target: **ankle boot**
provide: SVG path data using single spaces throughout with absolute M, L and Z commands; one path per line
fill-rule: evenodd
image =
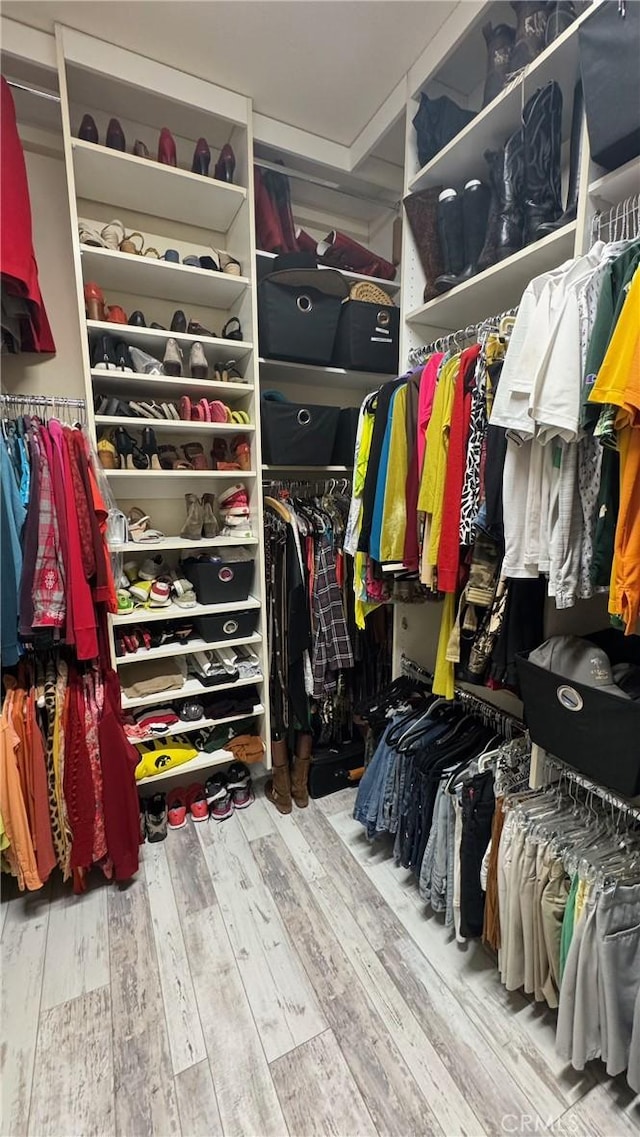
M 306 808 L 309 802 L 308 785 L 309 770 L 313 745 L 313 736 L 308 733 L 299 732 L 297 739 L 296 752 L 294 757 L 291 775 L 291 795 L 297 807 Z
M 434 281 L 438 294 L 449 290 L 465 266 L 462 200 L 455 190 L 450 188 L 445 190 L 440 194 L 438 202 L 438 231 L 445 272 Z
M 272 762 L 272 776 L 265 784 L 265 795 L 281 814 L 290 814 L 292 809 L 292 800 L 288 751 L 286 739 L 271 742 Z
M 183 539 L 196 540 L 201 539 L 203 531 L 203 516 L 204 512 L 202 503 L 195 493 L 186 493 L 185 499 L 187 514 L 185 522 L 181 530 L 180 535 Z
M 536 239 L 539 225 L 556 222 L 562 214 L 561 181 L 561 160 L 562 92 L 557 82 L 552 81 L 534 93 L 526 104 L 522 114 L 524 140 L 525 176 L 524 219 L 524 245 Z
M 582 123 L 584 102 L 582 84 L 580 80 L 575 88 L 572 115 L 570 146 L 569 178 L 566 205 L 565 210 L 557 220 L 541 224 L 537 229 L 536 236 L 541 237 L 553 232 L 576 219 L 582 152 Z
M 423 190 L 408 195 L 403 199 L 407 220 L 412 233 L 417 253 L 425 275 L 425 285 L 423 298 L 425 303 L 439 294 L 434 282 L 444 271 L 444 267 L 438 232 L 438 200 L 443 187 L 439 186 Z
M 515 33 L 515 40 L 511 55 L 509 70 L 510 75 L 514 75 L 535 59 L 544 50 L 547 19 L 547 5 L 546 0 L 511 0 L 510 5 L 517 17 L 517 25 Z
M 445 290 L 445 282 L 449 289 L 477 275 L 479 258 L 485 242 L 491 195 L 490 188 L 477 179 L 473 179 L 465 185 L 462 197 L 462 208 L 464 243 L 464 256 L 465 268 L 456 276 L 444 276 L 438 279 L 441 290 Z
M 203 516 L 203 533 L 205 538 L 212 538 L 218 536 L 219 532 L 219 524 L 215 514 L 215 495 L 211 493 L 205 493 L 202 498 Z
M 491 197 L 486 239 L 478 263 L 479 272 L 506 258 L 523 247 L 523 212 L 524 190 L 524 140 L 522 128 L 511 136 L 503 150 L 484 152 L 490 169 Z
M 482 107 L 487 106 L 503 89 L 507 81 L 507 76 L 511 69 L 510 60 L 515 38 L 515 29 L 503 23 L 494 26 L 489 22 L 483 26 L 482 30 L 487 49 L 487 68 Z

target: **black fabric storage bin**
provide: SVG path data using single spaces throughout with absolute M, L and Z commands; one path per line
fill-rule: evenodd
M 261 406 L 262 443 L 263 456 L 266 464 L 291 465 L 330 465 L 340 411 L 337 407 L 287 403 L 262 399 Z
M 314 749 L 309 775 L 309 793 L 312 798 L 323 797 L 342 789 L 359 784 L 361 774 L 356 772 L 364 769 L 364 743 L 360 740 L 344 743 L 340 746 Z
M 394 305 L 381 305 L 349 299 L 342 304 L 333 358 L 334 365 L 349 369 L 370 371 L 396 375 L 398 370 L 399 348 L 399 308 Z
M 340 410 L 338 423 L 331 462 L 332 465 L 342 465 L 351 467 L 353 464 L 359 414 L 359 408 L 348 407 Z
M 610 171 L 640 155 L 640 4 L 633 0 L 629 0 L 621 7 L 616 0 L 603 0 L 592 12 L 579 29 L 580 65 L 591 154 L 593 161 Z
M 248 636 L 256 631 L 260 609 L 251 609 L 243 612 L 231 612 L 226 614 L 202 616 L 195 619 L 194 624 L 199 636 L 204 640 L 209 643 Z
M 243 601 L 248 598 L 253 581 L 254 571 L 254 560 L 208 562 L 188 559 L 182 562 L 182 569 L 194 588 L 198 602 L 205 604 L 210 604 Z
M 523 656 L 518 656 L 516 662 L 526 721 L 533 742 L 596 782 L 625 796 L 634 796 L 640 792 L 640 704 L 634 700 L 621 698 L 594 687 L 575 682 L 536 665 Z
M 267 357 L 326 365 L 331 362 L 342 301 L 338 295 L 329 295 L 309 285 L 289 285 L 267 277 L 258 284 L 259 345 L 261 355 Z M 319 275 L 322 270 L 315 270 Z

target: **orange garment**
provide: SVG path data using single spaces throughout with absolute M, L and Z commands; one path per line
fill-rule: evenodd
M 627 634 L 635 634 L 640 613 L 640 270 L 636 270 L 602 364 L 590 395 L 591 402 L 612 404 L 620 408 L 616 423 L 619 434 L 621 467 L 620 474 L 620 503 L 616 528 L 609 610 L 622 616 Z
M 0 809 L 10 846 L 4 853 L 12 872 L 16 876 L 20 889 L 36 890 L 43 886 L 39 876 L 26 811 L 22 794 L 16 754 L 20 741 L 15 731 L 7 718 L 7 700 L 5 699 L 0 725 Z
M 35 693 L 32 688 L 26 696 L 25 707 L 25 718 L 27 745 L 29 750 L 35 822 L 34 841 L 39 876 L 45 883 L 56 864 L 56 857 L 53 845 L 49 803 L 45 753 L 41 730 L 36 719 L 35 706 Z
M 107 600 L 107 610 L 115 614 L 118 610 L 116 589 L 111 564 L 111 559 L 106 539 L 108 516 L 108 511 L 101 493 L 90 461 L 88 461 L 89 480 L 94 510 L 102 538 L 104 559 L 107 579 L 107 595 L 95 596 L 100 600 Z

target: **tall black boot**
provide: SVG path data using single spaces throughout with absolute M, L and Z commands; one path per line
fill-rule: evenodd
M 546 0 L 510 0 L 510 5 L 517 16 L 517 25 L 515 35 L 515 42 L 512 50 L 509 71 L 511 75 L 515 75 L 538 56 L 545 47 L 545 39 L 547 20 L 547 5 Z
M 513 254 L 523 247 L 523 206 L 525 191 L 524 137 L 521 128 L 509 138 L 503 150 L 485 152 L 485 158 L 489 165 L 492 194 L 485 242 L 478 263 L 478 270 L 481 271 Z
M 556 221 L 543 223 L 537 228 L 536 237 L 542 237 L 570 223 L 576 218 L 582 153 L 582 123 L 584 100 L 581 80 L 575 87 L 572 117 L 570 143 L 569 178 L 565 210 Z
M 547 16 L 547 21 L 545 33 L 545 46 L 547 46 L 565 31 L 576 18 L 576 12 L 573 0 L 560 0 L 560 2 L 554 2 L 550 4 Z
M 509 25 L 502 23 L 494 26 L 489 22 L 483 26 L 482 30 L 487 49 L 487 69 L 484 87 L 483 102 L 483 108 L 496 97 L 503 89 L 507 81 L 507 76 L 511 69 L 510 64 L 511 54 L 515 38 L 515 29 Z
M 538 89 L 525 105 L 522 116 L 524 140 L 525 173 L 524 224 L 524 245 L 528 244 L 540 236 L 538 230 L 541 225 L 556 222 L 562 214 L 561 183 L 561 154 L 562 92 L 557 82 L 551 81 L 545 87 Z
M 439 195 L 438 206 L 438 230 L 445 273 L 435 279 L 435 287 L 439 293 L 446 291 L 453 286 L 452 280 L 460 274 L 465 267 L 462 199 L 454 189 L 446 189 Z
M 489 187 L 476 178 L 465 185 L 462 197 L 462 205 L 464 244 L 464 258 L 465 266 L 460 274 L 454 275 L 445 274 L 439 278 L 441 291 L 445 291 L 445 283 L 447 288 L 452 288 L 476 275 L 478 271 L 478 261 L 485 242 L 491 195 Z

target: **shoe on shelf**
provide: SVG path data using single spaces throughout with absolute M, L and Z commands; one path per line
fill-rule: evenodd
M 145 800 L 145 827 L 147 840 L 151 843 L 163 841 L 167 836 L 168 822 L 166 798 L 165 793 L 156 793 Z
M 84 297 L 86 314 L 88 319 L 103 322 L 105 319 L 105 301 L 102 289 L 95 282 L 87 282 L 84 286 Z
M 111 118 L 108 125 L 106 137 L 106 147 L 125 152 L 126 148 L 125 136 L 120 123 L 116 118 Z
M 177 167 L 177 161 L 175 141 L 169 129 L 163 126 L 160 133 L 157 162 L 175 167 Z
M 203 527 L 204 511 L 203 504 L 196 494 L 190 493 L 185 493 L 186 513 L 186 519 L 180 533 L 181 538 L 196 541 L 201 539 L 203 531 Z
M 133 150 L 132 152 L 134 156 L 145 159 L 150 160 L 151 156 L 146 144 L 140 140 L 136 139 L 134 143 Z
M 217 338 L 215 331 L 211 331 L 202 326 L 198 321 L 189 321 L 186 330 L 188 334 L 208 338 Z
M 133 373 L 134 369 L 128 345 L 124 341 L 120 341 L 115 344 L 115 349 L 116 365 L 117 369 L 124 372 Z
M 206 140 L 202 137 L 197 140 L 192 162 L 191 172 L 204 176 L 208 176 L 211 154 L 209 146 Z
M 217 821 L 221 821 L 233 816 L 233 799 L 227 783 L 227 779 L 225 773 L 218 773 L 209 778 L 204 787 L 209 807 L 210 816 Z
M 183 787 L 176 787 L 167 794 L 168 829 L 179 829 L 185 827 L 187 819 L 187 814 L 186 791 Z
M 220 527 L 215 512 L 215 495 L 212 493 L 205 493 L 202 498 L 203 520 L 203 536 L 208 539 L 214 538 L 219 535 Z
M 142 350 L 134 346 L 130 346 L 129 352 L 135 372 L 140 374 L 155 375 L 160 375 L 164 374 L 162 363 L 157 358 Z
M 210 468 L 206 458 L 202 444 L 198 442 L 192 442 L 183 444 L 182 449 L 185 457 L 195 470 L 206 470 Z
M 222 338 L 232 340 L 243 341 L 243 334 L 241 324 L 239 318 L 235 316 L 230 318 L 224 326 L 221 333 Z
M 209 817 L 209 805 L 204 786 L 200 783 L 194 783 L 188 787 L 186 794 L 186 798 L 190 815 L 193 822 L 197 823 L 207 821 Z
M 90 114 L 84 114 L 78 133 L 78 138 L 84 141 L 90 142 L 95 144 L 99 144 L 99 136 L 98 129 L 94 120 Z
M 177 334 L 184 334 L 187 330 L 187 320 L 184 311 L 180 310 L 176 310 L 173 315 L 170 326 L 171 331 Z
M 108 335 L 103 335 L 94 340 L 91 345 L 91 366 L 92 370 L 117 370 L 118 366 L 116 356 L 114 338 Z
M 128 324 L 131 326 L 146 328 L 147 326 L 145 317 L 141 310 L 136 310 L 129 316 Z
M 182 376 L 182 359 L 183 355 L 182 350 L 174 338 L 170 338 L 167 342 L 163 363 L 164 373 L 169 376 L 178 377 Z
M 105 311 L 105 320 L 112 323 L 127 324 L 128 320 L 126 313 L 122 307 L 118 305 L 110 305 Z
M 208 364 L 201 341 L 198 341 L 191 346 L 189 360 L 189 366 L 191 377 L 198 379 L 206 379 L 208 376 Z
M 220 265 L 216 259 L 210 255 L 202 255 L 198 257 L 199 267 L 204 270 L 216 272 L 220 272 L 221 270 Z
M 155 432 L 152 427 L 145 427 L 142 432 L 141 441 L 141 450 L 147 456 L 149 469 L 160 470 L 161 468 L 158 452 L 158 447 Z
M 227 769 L 227 787 L 231 794 L 234 809 L 244 809 L 249 807 L 255 800 L 249 768 L 243 762 L 235 762 Z
M 143 452 L 134 439 L 123 426 L 118 426 L 114 432 L 114 439 L 118 455 L 120 456 L 122 468 L 130 470 L 143 470 L 148 468 L 149 464 L 147 456 Z
M 226 143 L 223 147 L 218 158 L 214 171 L 214 175 L 216 179 L 232 184 L 236 164 L 234 152 L 230 144 Z

